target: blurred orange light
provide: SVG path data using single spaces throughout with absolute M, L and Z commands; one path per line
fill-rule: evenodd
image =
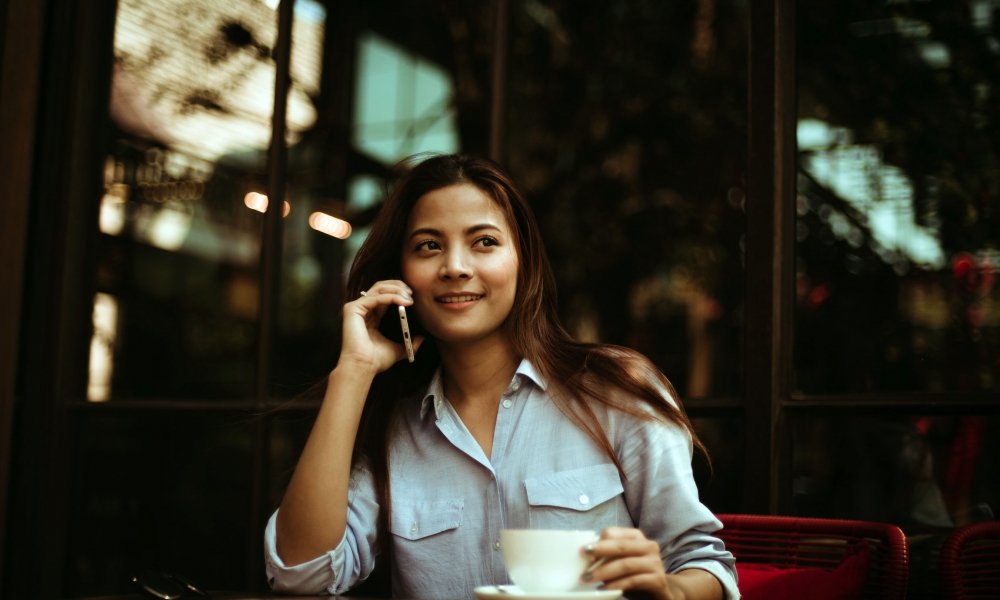
M 319 212 L 313 212 L 309 218 L 309 224 L 313 229 L 339 239 L 345 239 L 350 236 L 352 229 L 351 225 L 347 222 L 341 219 Z
M 245 197 L 244 202 L 247 207 L 262 213 L 266 212 L 268 204 L 268 198 L 266 195 L 256 192 L 249 192 Z M 286 201 L 283 202 L 283 217 L 288 215 L 290 211 L 290 204 Z
M 249 192 L 245 197 L 244 202 L 247 207 L 262 213 L 266 211 L 268 204 L 268 197 L 257 192 Z

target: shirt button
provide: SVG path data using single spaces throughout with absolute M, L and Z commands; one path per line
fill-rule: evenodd
M 511 388 L 514 392 L 518 391 L 521 385 L 519 381 L 515 381 L 512 385 Z
M 418 527 L 416 522 L 415 522 L 410 529 L 410 531 L 411 535 L 415 535 L 418 531 Z
M 498 540 L 494 542 L 493 546 L 495 550 L 500 550 L 501 546 L 501 542 Z
M 512 405 L 513 404 L 511 400 L 507 399 L 502 402 L 503 407 L 506 408 L 510 408 Z
M 585 505 L 589 503 L 589 497 L 585 494 L 581 494 L 579 498 L 579 502 L 583 505 Z

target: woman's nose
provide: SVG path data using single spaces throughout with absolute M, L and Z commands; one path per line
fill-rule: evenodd
M 472 277 L 473 271 L 469 264 L 468 257 L 461 252 L 450 252 L 446 255 L 441 271 L 441 277 L 446 280 L 457 279 L 467 279 Z

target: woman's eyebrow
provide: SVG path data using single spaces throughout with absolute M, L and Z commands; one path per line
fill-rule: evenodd
M 463 232 L 467 235 L 483 230 L 492 229 L 502 233 L 502 230 L 496 225 L 489 223 L 484 223 L 471 226 Z M 443 235 L 441 231 L 431 228 L 420 228 L 413 231 L 410 236 L 410 239 L 419 235 L 428 235 L 442 237 Z
M 468 235 L 482 230 L 489 229 L 493 229 L 499 232 L 503 231 L 497 226 L 490 223 L 484 223 L 471 226 L 465 230 L 466 235 Z
M 429 228 L 421 228 L 411 232 L 410 239 L 419 235 L 428 235 L 440 237 L 442 235 L 440 231 L 435 229 Z

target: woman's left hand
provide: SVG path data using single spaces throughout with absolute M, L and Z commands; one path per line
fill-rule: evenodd
M 640 530 L 632 528 L 610 527 L 603 530 L 599 540 L 584 547 L 583 552 L 597 561 L 603 558 L 604 562 L 595 568 L 590 569 L 582 576 L 586 583 L 601 581 L 607 589 L 630 590 L 641 590 L 655 593 L 656 597 L 666 599 L 672 597 L 663 593 L 667 587 L 667 578 L 657 542 L 647 539 Z
M 627 591 L 642 591 L 650 593 L 659 600 L 674 600 L 682 598 L 723 598 L 722 586 L 712 574 L 699 569 L 688 569 L 672 575 L 665 572 L 658 542 L 646 538 L 639 529 L 615 527 L 609 527 L 603 530 L 599 540 L 584 547 L 582 551 L 596 561 L 604 559 L 603 563 L 589 569 L 582 578 L 585 583 L 603 582 L 605 588 Z

